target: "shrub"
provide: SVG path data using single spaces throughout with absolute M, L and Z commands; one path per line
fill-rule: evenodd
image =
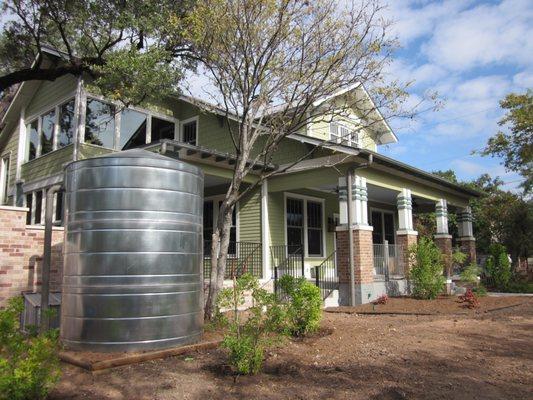
M 260 371 L 264 360 L 264 353 L 266 348 L 279 338 L 279 333 L 283 331 L 285 317 L 284 310 L 276 300 L 275 295 L 261 288 L 257 279 L 248 273 L 233 281 L 233 287 L 224 289 L 220 292 L 217 302 L 218 307 L 233 309 L 229 316 L 219 313 L 220 321 L 226 325 L 228 329 L 224 336 L 221 346 L 229 352 L 229 363 L 237 374 L 254 374 Z M 245 296 L 248 292 L 252 299 L 252 305 L 247 311 L 243 317 L 237 308 L 245 304 Z
M 505 290 L 509 283 L 511 278 L 511 266 L 507 254 L 506 248 L 500 244 L 494 244 L 489 247 L 489 255 L 486 262 L 486 272 L 492 284 L 498 289 Z
M 487 295 L 487 289 L 481 284 L 480 284 L 476 287 L 475 287 L 472 289 L 475 294 L 479 297 L 483 297 Z
M 443 258 L 440 250 L 431 239 L 422 237 L 417 244 L 410 247 L 409 252 L 410 261 L 412 265 L 409 272 L 409 277 L 413 286 L 413 296 L 422 299 L 432 299 L 436 298 L 438 294 L 442 292 L 445 282 L 443 275 Z
M 460 278 L 463 283 L 471 285 L 477 285 L 479 281 L 478 278 L 480 272 L 480 268 L 475 264 L 472 263 L 466 267 L 465 268 L 460 274 Z
M 0 399 L 20 400 L 29 399 L 40 399 L 45 398 L 60 376 L 58 352 L 58 330 L 52 330 L 46 333 L 32 336 L 26 336 L 20 330 L 19 317 L 24 308 L 22 297 L 11 300 L 6 308 L 0 311 Z
M 373 304 L 376 305 L 382 304 L 383 305 L 387 303 L 388 302 L 388 298 L 387 294 L 384 294 L 380 296 L 375 300 L 374 299 Z
M 287 316 L 289 332 L 294 336 L 302 336 L 317 331 L 319 327 L 322 314 L 321 310 L 322 306 L 322 300 L 320 290 L 318 287 L 308 282 L 304 277 L 296 278 L 289 275 L 284 275 L 279 281 L 280 287 L 286 298 Z
M 460 296 L 459 297 L 460 302 L 464 302 L 466 307 L 471 309 L 479 307 L 479 302 L 477 297 L 470 287 L 468 288 L 465 294 Z
M 452 259 L 453 267 L 455 270 L 459 270 L 462 268 L 468 257 L 465 253 L 461 252 L 459 248 L 455 248 L 453 251 L 452 255 Z

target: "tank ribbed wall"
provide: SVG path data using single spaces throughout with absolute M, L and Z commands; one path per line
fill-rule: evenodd
M 202 253 L 203 173 L 199 168 L 167 157 L 141 150 L 131 150 L 102 157 L 78 161 L 68 165 L 65 174 L 66 233 L 61 320 L 61 340 L 69 348 L 97 351 L 133 351 L 168 347 L 194 342 L 200 338 L 203 324 Z

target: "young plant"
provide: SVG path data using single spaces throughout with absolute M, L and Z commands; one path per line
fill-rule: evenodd
M 479 279 L 480 269 L 477 265 L 472 263 L 463 269 L 464 270 L 460 273 L 460 277 L 461 281 L 467 285 L 471 286 L 475 286 L 479 283 Z
M 8 400 L 44 399 L 60 377 L 58 351 L 58 333 L 56 329 L 42 334 L 31 336 L 25 336 L 20 329 L 19 317 L 24 308 L 22 298 L 14 298 L 9 302 L 7 307 L 0 311 L 0 400 Z
M 413 297 L 423 299 L 434 299 L 442 292 L 445 282 L 443 275 L 443 260 L 441 251 L 431 239 L 422 237 L 417 244 L 410 247 L 409 251 L 409 255 L 412 267 L 410 268 L 409 277 L 413 286 Z
M 511 267 L 505 246 L 498 244 L 492 244 L 489 249 L 490 254 L 486 262 L 486 272 L 493 285 L 500 290 L 505 290 L 511 279 Z
M 389 298 L 388 298 L 387 294 L 383 294 L 375 300 L 373 302 L 374 305 L 383 305 L 387 304 Z
M 222 322 L 226 325 L 228 329 L 223 339 L 221 346 L 229 352 L 229 363 L 236 373 L 245 375 L 258 373 L 263 365 L 265 349 L 279 339 L 285 319 L 284 311 L 276 300 L 275 295 L 260 287 L 258 280 L 250 274 L 245 274 L 233 281 L 233 287 L 224 289 L 220 292 L 217 303 L 219 308 L 231 309 L 230 315 L 219 314 Z M 242 316 L 239 308 L 245 305 L 247 293 L 251 297 L 252 305 Z

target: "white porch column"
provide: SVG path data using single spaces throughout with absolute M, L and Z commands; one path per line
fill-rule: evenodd
M 353 216 L 353 224 L 357 226 L 368 226 L 368 208 L 367 185 L 366 178 L 356 175 L 355 174 L 352 184 L 352 197 L 351 212 Z M 341 226 L 348 226 L 348 220 L 347 185 L 345 177 L 340 177 L 338 182 L 339 186 L 339 221 Z
M 398 219 L 398 225 L 399 229 L 398 233 L 410 234 L 414 232 L 413 224 L 412 203 L 411 190 L 404 188 L 401 193 L 397 197 Z
M 263 276 L 264 279 L 269 279 L 272 275 L 270 261 L 270 230 L 269 226 L 268 203 L 268 180 L 264 180 L 261 186 L 261 232 L 262 254 Z
M 440 199 L 436 204 L 436 221 L 437 229 L 436 231 L 437 235 L 449 235 L 448 225 L 448 221 L 447 202 L 445 199 Z

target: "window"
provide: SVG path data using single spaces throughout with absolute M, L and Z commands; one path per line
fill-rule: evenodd
M 31 225 L 32 221 L 32 213 L 33 207 L 32 209 L 33 201 L 33 195 L 32 193 L 28 193 L 27 195 L 26 193 L 26 206 L 29 210 L 26 217 L 26 223 L 27 225 Z
M 359 132 L 351 128 L 338 122 L 333 121 L 329 125 L 330 141 L 337 143 L 341 143 L 345 145 L 360 147 L 359 138 Z
M 120 128 L 119 150 L 126 150 L 146 144 L 146 131 L 147 115 L 130 109 L 125 109 L 121 111 Z
M 34 224 L 40 224 L 41 222 L 42 211 L 43 199 L 43 191 L 40 190 L 35 192 L 35 205 L 34 220 Z
M 35 159 L 38 155 L 39 136 L 38 131 L 38 120 L 34 120 L 28 125 L 27 129 L 29 141 L 29 149 L 28 160 Z
M 10 160 L 9 156 L 2 158 L 0 166 L 0 204 L 7 204 L 8 199 L 9 175 Z
M 217 201 L 212 199 L 204 200 L 204 219 L 203 223 L 204 229 L 204 254 L 209 255 L 211 251 L 211 241 L 214 227 L 217 222 L 219 213 L 220 205 L 222 204 L 222 200 Z M 237 255 L 237 206 L 235 206 L 233 210 L 232 219 L 232 224 L 230 228 L 230 241 L 228 249 L 228 255 L 233 256 Z
M 395 225 L 394 220 L 393 213 L 391 212 L 376 210 L 372 210 L 371 215 L 371 224 L 374 228 L 372 234 L 374 244 L 383 244 L 386 239 L 390 245 L 395 243 Z
M 64 191 L 60 191 L 55 194 L 56 198 L 55 218 L 54 218 L 56 222 L 62 222 L 63 218 L 63 207 Z
M 59 107 L 59 132 L 57 148 L 61 148 L 73 143 L 74 131 L 74 107 L 75 103 L 73 99 Z
M 197 135 L 198 121 L 198 117 L 195 117 L 188 120 L 183 121 L 181 124 L 181 131 L 182 141 L 189 144 L 196 145 L 197 143 Z
M 286 231 L 288 251 L 291 254 L 304 254 L 309 257 L 322 257 L 324 254 L 324 232 L 323 201 L 304 198 L 298 198 L 286 197 Z
M 160 118 L 152 117 L 151 126 L 151 141 L 154 142 L 165 139 L 169 139 L 173 140 L 175 135 L 174 133 L 175 129 L 175 123 L 161 119 Z
M 288 252 L 291 254 L 302 254 L 303 250 L 303 231 L 304 227 L 303 204 L 303 200 L 297 199 L 287 198 L 286 205 L 287 233 L 287 238 Z
M 322 241 L 322 220 L 323 222 L 322 213 L 322 204 L 317 202 L 307 201 L 307 228 L 308 256 L 323 256 L 322 252 L 323 248 Z
M 40 155 L 43 155 L 53 151 L 54 136 L 55 124 L 55 109 L 46 114 L 41 117 L 41 151 Z
M 115 108 L 113 105 L 94 99 L 88 99 L 87 102 L 86 113 L 85 134 L 84 139 L 85 143 L 88 143 L 109 148 L 114 148 L 115 124 Z

